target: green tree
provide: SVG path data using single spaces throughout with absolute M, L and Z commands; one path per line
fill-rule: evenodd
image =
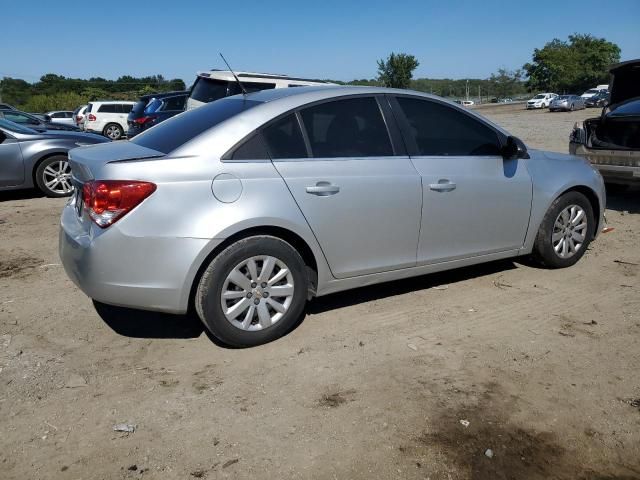
M 411 80 L 413 75 L 413 71 L 419 66 L 418 60 L 412 55 L 401 53 L 399 54 L 391 53 L 386 60 L 382 59 L 378 61 L 378 81 L 387 87 L 396 88 L 409 88 Z
M 523 71 L 519 69 L 512 71 L 500 67 L 497 72 L 491 75 L 489 79 L 489 90 L 491 94 L 501 98 L 509 97 L 522 92 L 522 83 Z
M 575 34 L 569 36 L 567 42 L 555 38 L 541 49 L 534 49 L 531 63 L 527 63 L 523 67 L 529 79 L 527 85 L 530 90 L 540 90 L 553 91 L 564 93 L 572 92 L 577 93 L 601 83 L 608 81 L 608 69 L 611 65 L 620 61 L 620 48 L 614 43 L 610 42 L 603 38 L 597 38 L 587 34 Z

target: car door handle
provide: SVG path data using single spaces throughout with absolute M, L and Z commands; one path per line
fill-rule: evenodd
M 434 191 L 447 192 L 454 190 L 457 186 L 455 183 L 442 179 L 444 180 L 439 180 L 438 183 L 433 184 L 429 184 L 429 188 Z
M 317 182 L 315 186 L 307 186 L 306 191 L 307 193 L 316 195 L 321 196 L 326 196 L 335 194 L 340 191 L 340 187 L 332 184 L 328 182 Z

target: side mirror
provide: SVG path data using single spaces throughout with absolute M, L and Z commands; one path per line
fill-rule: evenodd
M 52 117 L 48 115 L 44 115 L 42 116 L 44 120 L 44 121 L 48 123 L 52 122 Z
M 530 158 L 528 154 L 526 146 L 521 140 L 516 137 L 512 136 L 508 136 L 505 144 L 502 148 L 502 155 L 505 160 L 516 159 L 526 159 Z

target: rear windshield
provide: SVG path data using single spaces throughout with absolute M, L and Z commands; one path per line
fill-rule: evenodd
M 135 137 L 130 142 L 164 153 L 168 154 L 205 131 L 230 118 L 261 103 L 256 101 L 246 100 L 242 98 L 227 98 L 187 112 L 163 122 Z
M 220 80 L 215 80 L 202 77 L 198 77 L 195 82 L 191 92 L 190 97 L 200 102 L 209 103 L 228 96 L 229 92 L 228 93 L 229 82 Z
M 145 100 L 139 100 L 133 107 L 131 111 L 132 114 L 138 116 L 142 114 L 148 102 Z
M 86 108 L 85 113 L 89 114 L 92 110 L 93 104 L 91 103 L 89 103 Z

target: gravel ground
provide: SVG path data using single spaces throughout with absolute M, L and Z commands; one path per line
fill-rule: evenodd
M 0 194 L 0 470 L 2 479 L 274 478 L 565 479 L 631 480 L 640 478 L 640 276 L 640 196 L 637 190 L 610 198 L 607 218 L 614 231 L 599 237 L 582 261 L 570 269 L 550 271 L 506 261 L 341 293 L 310 302 L 306 319 L 293 333 L 271 344 L 247 350 L 224 349 L 211 341 L 194 318 L 96 306 L 68 281 L 57 258 L 58 217 L 65 200 L 44 199 L 31 192 Z M 565 152 L 571 125 L 595 112 L 552 113 L 523 111 L 521 105 L 478 109 L 532 146 Z M 135 424 L 135 432 L 116 432 L 115 424 Z

